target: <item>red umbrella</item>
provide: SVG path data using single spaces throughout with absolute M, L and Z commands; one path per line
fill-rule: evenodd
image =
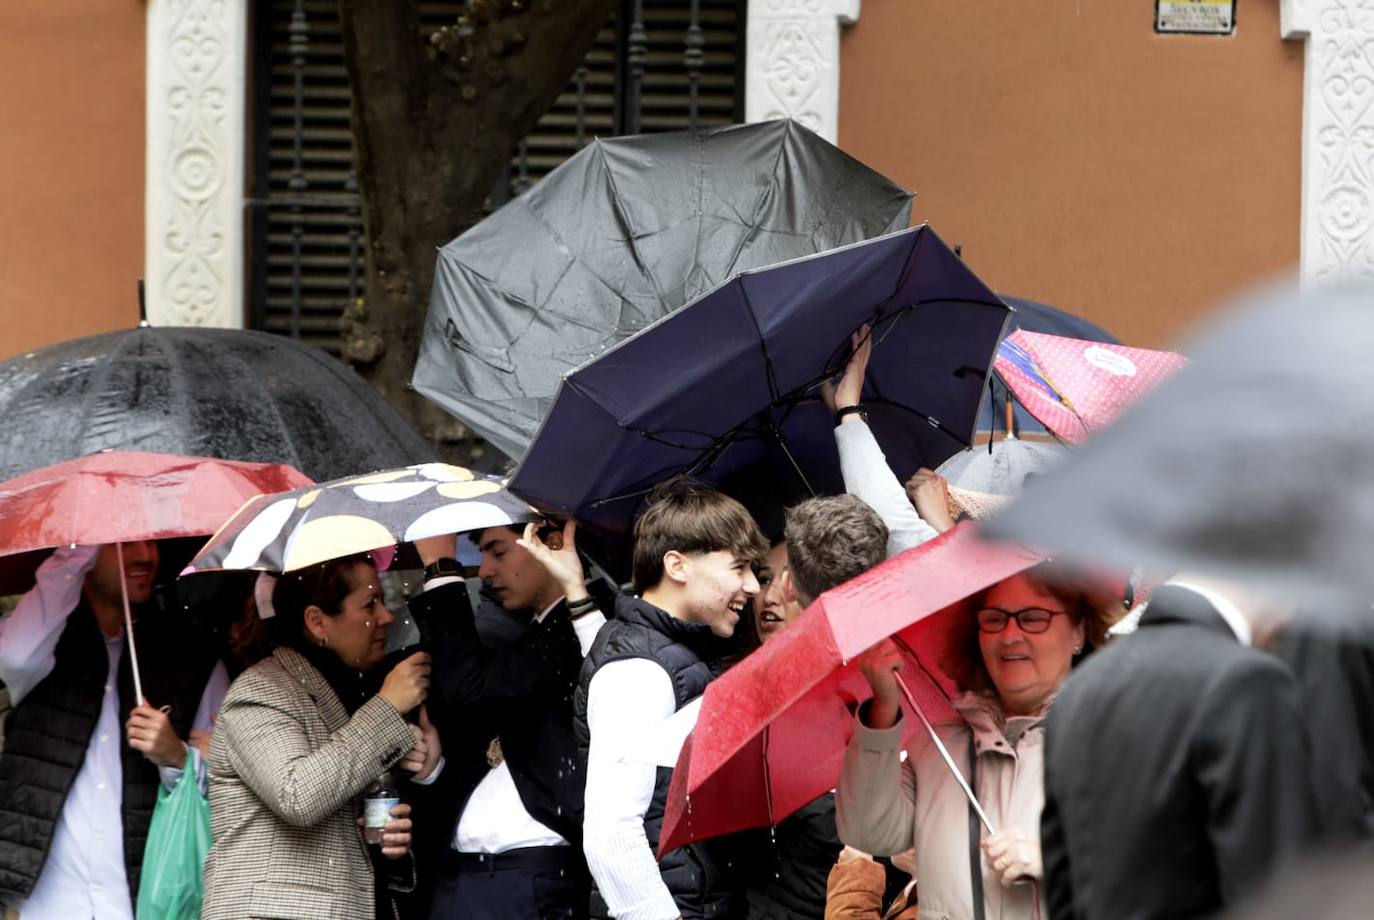
M 0 594 L 17 593 L 32 584 L 34 570 L 52 549 L 64 545 L 93 545 L 211 535 L 248 500 L 264 492 L 284 491 L 308 484 L 312 481 L 290 466 L 138 452 L 107 451 L 38 469 L 0 484 Z M 135 679 L 138 683 L 136 654 L 130 643 Z
M 1174 352 L 1149 350 L 1017 330 L 1002 340 L 993 367 L 1013 391 L 1021 404 L 1039 421 L 1066 442 L 1080 444 L 1095 431 L 1110 424 L 1122 410 L 1188 362 L 1186 358 Z
M 956 717 L 948 699 L 955 693 L 954 683 L 940 668 L 953 618 L 966 614 L 965 600 L 983 589 L 1043 561 L 1043 557 L 1021 548 L 982 542 L 972 523 L 964 523 L 938 538 L 902 554 L 820 597 L 798 620 L 707 688 L 696 726 L 680 754 L 670 788 L 659 849 L 661 854 L 693 841 L 752 827 L 772 826 L 835 785 L 858 705 L 871 695 L 866 679 L 851 662 L 863 651 L 891 636 L 914 658 L 906 683 L 933 722 Z M 919 719 L 906 719 L 906 734 L 924 730 Z

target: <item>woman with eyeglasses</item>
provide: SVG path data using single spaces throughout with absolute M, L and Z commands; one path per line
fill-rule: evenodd
M 1106 631 L 1121 611 L 1100 601 L 1096 593 L 1063 577 L 1047 564 L 998 583 L 973 600 L 971 612 L 952 633 L 951 654 L 940 664 L 962 691 L 952 702 L 962 720 L 936 727 L 957 766 L 970 783 L 997 833 L 988 834 L 971 812 L 967 800 L 925 732 L 917 730 L 904 763 L 899 753 L 903 733 L 900 692 L 892 673 L 906 660 L 890 642 L 878 645 L 858 661 L 875 694 L 862 708 L 856 733 L 847 750 L 837 791 L 836 816 L 841 840 L 857 849 L 886 856 L 915 847 L 920 915 L 925 920 L 1026 920 L 1045 913 L 1034 884 L 1042 877 L 1039 829 L 1043 798 L 1043 751 L 1045 718 L 1056 692 L 1076 662 L 1105 639 Z

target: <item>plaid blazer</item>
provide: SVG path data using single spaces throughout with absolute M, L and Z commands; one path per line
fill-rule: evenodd
M 205 896 L 201 920 L 228 918 L 299 918 L 303 920 L 374 920 L 374 872 L 357 823 L 362 792 L 414 745 L 411 730 L 398 712 L 378 695 L 364 703 L 351 717 L 321 674 L 300 653 L 281 647 L 268 658 L 243 673 L 230 688 L 214 728 L 208 761 L 209 794 L 213 844 L 205 862 Z

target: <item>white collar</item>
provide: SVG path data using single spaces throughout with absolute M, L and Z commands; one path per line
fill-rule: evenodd
M 546 608 L 533 619 L 533 623 L 541 623 L 544 619 L 563 599 L 561 596 Z
M 1253 634 L 1249 622 L 1236 606 L 1224 596 L 1211 589 L 1180 579 L 1170 579 L 1167 584 L 1189 590 L 1199 595 L 1209 602 L 1231 629 L 1240 643 L 1245 646 L 1251 646 L 1253 642 Z

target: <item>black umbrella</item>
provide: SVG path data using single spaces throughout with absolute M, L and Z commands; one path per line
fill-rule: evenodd
M 122 449 L 290 464 L 318 481 L 434 459 L 434 452 L 388 403 L 349 368 L 322 351 L 287 338 L 260 332 L 204 328 L 143 327 L 68 341 L 0 362 L 0 480 L 103 449 Z
M 1053 470 L 1031 480 L 1021 498 L 987 526 L 998 536 L 1096 563 L 1166 572 L 1187 567 L 1251 585 L 1279 587 L 1311 604 L 1350 602 L 1342 593 L 1364 599 L 1350 607 L 1368 612 L 1374 578 L 1374 394 L 1368 354 L 1374 338 L 1374 285 L 1350 285 L 1303 295 L 1285 288 L 1226 318 L 1181 350 L 1193 360 Z
M 444 247 L 439 254 L 429 315 L 414 378 L 415 387 L 513 458 L 522 456 L 556 393 L 560 376 L 740 272 L 835 248 L 908 226 L 912 195 L 795 122 L 773 121 L 693 133 L 654 134 L 594 141 L 530 190 Z

